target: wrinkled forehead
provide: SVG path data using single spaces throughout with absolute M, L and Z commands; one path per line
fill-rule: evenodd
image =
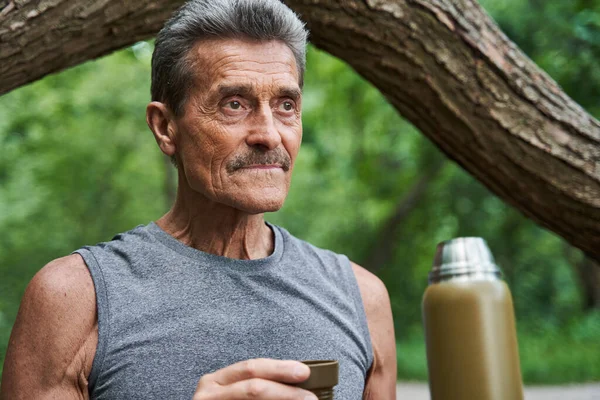
M 286 44 L 280 41 L 260 41 L 241 39 L 212 39 L 198 42 L 188 56 L 192 69 L 194 87 L 203 91 L 211 90 L 224 86 L 271 86 L 284 87 L 290 90 L 300 91 L 299 82 L 300 78 L 295 58 L 292 52 Z

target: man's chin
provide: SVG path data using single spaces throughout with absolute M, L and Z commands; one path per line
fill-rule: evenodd
M 243 211 L 251 215 L 255 215 L 278 211 L 282 207 L 273 207 L 271 208 L 250 208 L 242 210 L 240 211 Z
M 244 198 L 234 199 L 229 204 L 236 209 L 249 214 L 260 214 L 268 212 L 275 212 L 282 208 L 285 198 L 282 199 L 278 197 L 280 196 L 274 197 L 263 196 L 256 198 L 248 196 Z
M 247 204 L 249 203 L 240 204 L 240 206 L 236 208 L 249 214 L 261 214 L 269 212 L 275 212 L 281 209 L 283 205 L 283 202 L 258 202 L 254 203 Z

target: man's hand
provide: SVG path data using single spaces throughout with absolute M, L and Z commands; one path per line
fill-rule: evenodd
M 266 359 L 253 359 L 237 363 L 203 376 L 199 382 L 193 400 L 236 400 L 249 399 L 272 400 L 317 400 L 316 396 L 309 391 L 288 385 L 305 381 L 310 375 L 310 368 L 299 361 Z

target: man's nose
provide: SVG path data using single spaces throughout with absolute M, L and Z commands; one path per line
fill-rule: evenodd
M 278 147 L 281 143 L 281 136 L 275 125 L 275 121 L 273 112 L 270 106 L 261 106 L 255 113 L 252 125 L 246 140 L 249 146 L 256 146 L 263 147 L 267 150 L 272 150 Z

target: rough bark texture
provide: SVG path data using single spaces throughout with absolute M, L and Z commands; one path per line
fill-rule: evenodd
M 306 20 L 311 31 L 311 40 L 319 47 L 351 64 L 353 68 L 376 86 L 398 110 L 446 153 L 503 199 L 543 226 L 554 231 L 576 246 L 600 259 L 600 124 L 573 101 L 544 73 L 510 42 L 474 0 L 375 0 L 353 1 L 315 0 L 286 0 Z
M 170 15 L 183 1 L 117 0 L 15 0 L 7 1 L 0 0 L 0 81 L 0 94 L 42 77 L 46 75 L 103 55 L 115 50 L 155 35 Z
M 577 105 L 545 74 L 520 52 L 499 30 L 474 0 L 286 0 L 307 22 L 315 45 L 344 60 L 379 89 L 399 111 L 447 154 L 503 199 L 543 226 L 559 234 L 600 261 L 600 124 Z M 154 35 L 164 20 L 183 1 L 149 0 L 19 0 L 12 2 L 0 1 L 0 94 L 48 74 Z

